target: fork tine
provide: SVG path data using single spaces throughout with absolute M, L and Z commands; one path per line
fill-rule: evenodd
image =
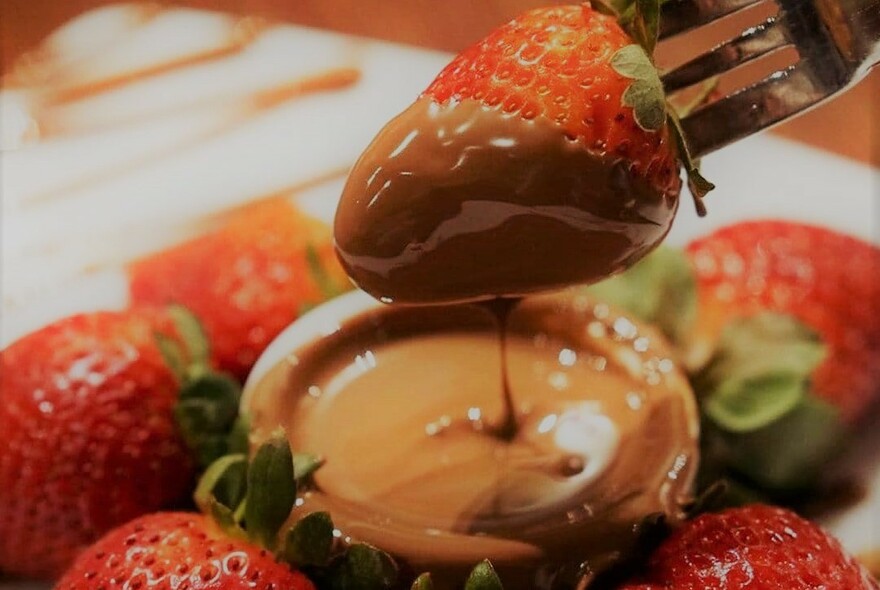
M 669 0 L 663 4 L 660 26 L 660 38 L 664 39 L 680 34 L 697 27 L 707 24 L 712 21 L 739 11 L 759 3 L 764 0 Z
M 732 69 L 792 44 L 784 28 L 777 24 L 777 19 L 773 17 L 761 24 L 749 29 L 738 37 L 674 69 L 663 76 L 663 82 L 666 92 L 670 94 L 687 87 Z
M 681 121 L 693 156 L 697 158 L 742 138 L 771 126 L 792 115 L 812 107 L 831 95 L 835 89 L 823 84 L 813 73 L 813 69 L 804 60 L 787 69 L 777 72 L 760 82 L 697 110 Z

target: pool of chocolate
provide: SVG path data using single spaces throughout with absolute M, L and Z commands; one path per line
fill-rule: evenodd
M 499 340 L 495 320 L 483 307 L 463 305 L 430 308 L 365 306 L 338 321 L 337 329 L 298 345 L 246 389 L 245 409 L 251 416 L 257 440 L 283 426 L 295 451 L 319 454 L 327 460 L 295 508 L 295 519 L 313 511 L 329 511 L 343 539 L 370 543 L 391 553 L 413 572 L 432 571 L 437 589 L 458 589 L 473 565 L 486 557 L 493 562 L 508 590 L 562 587 L 580 573 L 601 571 L 627 553 L 636 541 L 634 527 L 646 517 L 660 513 L 675 521 L 680 518 L 679 504 L 689 497 L 697 456 L 698 421 L 693 395 L 659 335 L 583 295 L 568 294 L 527 298 L 510 314 L 506 363 L 518 430 L 512 438 L 499 437 L 495 428 L 504 418 Z M 358 293 L 346 297 L 361 303 L 366 296 Z M 347 307 L 335 301 L 334 312 Z

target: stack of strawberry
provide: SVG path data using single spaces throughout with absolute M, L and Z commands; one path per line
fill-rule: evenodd
M 391 557 L 365 544 L 339 548 L 329 514 L 316 513 L 289 524 L 298 487 L 320 463 L 313 458 L 294 455 L 280 434 L 250 452 L 245 425 L 236 417 L 238 390 L 233 378 L 214 371 L 219 368 L 242 380 L 266 344 L 303 309 L 337 293 L 345 282 L 334 266 L 328 230 L 311 223 L 285 203 L 273 202 L 248 212 L 222 230 L 131 267 L 132 310 L 72 316 L 27 336 L 0 352 L 0 433 L 0 571 L 14 575 L 54 579 L 74 562 L 57 587 L 72 590 L 225 588 L 383 590 L 405 583 Z M 878 372 L 877 249 L 831 232 L 792 224 L 760 223 L 732 227 L 691 245 L 696 281 L 688 263 L 672 262 L 672 275 L 649 262 L 600 289 L 658 323 L 689 351 L 710 350 L 696 374 L 711 442 L 730 469 L 778 488 L 790 485 L 791 465 L 813 465 L 835 445 L 838 431 L 857 421 L 875 397 Z M 529 118 L 554 114 L 563 135 L 598 138 L 610 165 L 628 161 L 631 173 L 657 176 L 658 182 L 672 183 L 661 164 L 673 150 L 665 106 L 648 53 L 631 42 L 616 20 L 585 5 L 532 11 L 502 28 L 443 73 L 430 92 L 439 101 L 466 96 Z M 786 510 L 756 505 L 700 516 L 673 533 L 623 588 L 627 590 L 877 590 L 877 584 L 822 530 Z M 643 47 L 654 47 L 659 10 L 657 0 L 624 5 L 623 15 Z M 478 564 L 464 586 L 468 590 L 497 590 L 501 585 L 489 562 Z M 699 286 L 696 292 L 676 298 L 628 288 L 632 281 L 663 287 Z M 807 453 L 790 450 L 790 437 L 806 428 L 821 439 Z M 680 145 L 675 155 L 685 162 L 696 194 L 709 189 Z M 676 308 L 688 299 L 701 302 L 693 325 L 669 320 L 689 317 Z M 155 511 L 185 508 L 192 488 L 199 513 Z M 431 589 L 430 574 L 413 581 L 414 589 Z M 768 446 L 778 431 L 786 444 Z M 552 80 L 552 85 L 530 84 L 537 77 Z M 591 50 L 599 46 L 620 48 L 615 53 Z M 197 487 L 193 484 L 199 469 L 206 469 Z

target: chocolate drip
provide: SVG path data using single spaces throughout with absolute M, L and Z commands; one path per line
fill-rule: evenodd
M 492 428 L 492 434 L 505 441 L 512 441 L 516 436 L 518 429 L 515 406 L 512 394 L 508 370 L 507 354 L 508 324 L 511 313 L 520 300 L 516 298 L 498 298 L 481 304 L 493 317 L 497 326 L 500 348 L 501 371 L 500 377 L 504 406 L 504 414 L 503 419 L 499 424 Z

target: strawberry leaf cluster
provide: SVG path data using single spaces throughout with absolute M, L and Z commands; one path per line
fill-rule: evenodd
M 723 478 L 731 481 L 727 496 L 733 504 L 763 499 L 767 495 L 778 501 L 784 501 L 793 494 L 816 484 L 824 466 L 837 454 L 846 438 L 845 425 L 834 408 L 813 393 L 811 377 L 828 352 L 819 335 L 792 315 L 763 312 L 733 320 L 725 328 L 707 362 L 688 367 L 690 379 L 701 407 L 703 456 L 700 479 L 706 486 Z M 596 298 L 612 302 L 643 320 L 658 325 L 675 346 L 682 360 L 688 360 L 689 335 L 695 324 L 697 309 L 697 282 L 690 262 L 682 251 L 662 247 L 626 272 L 586 289 Z
M 205 468 L 218 458 L 230 452 L 234 444 L 229 434 L 245 427 L 237 424 L 239 403 L 241 392 L 239 384 L 230 376 L 213 370 L 210 365 L 210 349 L 207 337 L 198 319 L 182 305 L 172 305 L 167 308 L 167 313 L 174 323 L 177 339 L 159 332 L 154 333 L 154 339 L 166 363 L 180 382 L 179 398 L 174 410 L 174 415 L 179 431 L 201 467 Z
M 687 175 L 689 190 L 693 196 L 698 215 L 706 214 L 703 198 L 716 187 L 701 175 L 699 163 L 691 154 L 677 110 L 667 100 L 657 68 L 653 61 L 653 55 L 658 41 L 662 4 L 667 0 L 594 0 L 593 4 L 596 9 L 616 17 L 621 25 L 637 43 L 619 50 L 612 58 L 611 65 L 621 76 L 634 80 L 622 97 L 624 106 L 632 107 L 637 124 L 646 131 L 659 131 L 668 123 Z M 700 92 L 701 101 L 707 100 L 708 94 Z
M 306 573 L 321 590 L 388 590 L 399 587 L 404 580 L 401 569 L 390 554 L 368 544 L 343 541 L 328 512 L 316 512 L 303 515 L 292 515 L 298 494 L 309 490 L 312 475 L 323 463 L 319 457 L 292 452 L 284 432 L 280 430 L 274 433 L 251 454 L 235 453 L 218 458 L 207 469 L 201 478 L 194 496 L 197 505 L 203 513 L 209 516 L 231 537 L 247 540 L 274 553 L 277 559 Z M 465 590 L 502 590 L 501 582 L 490 562 L 486 561 L 476 565 L 465 584 Z M 433 583 L 430 573 L 423 573 L 411 583 L 414 590 L 431 590 Z

